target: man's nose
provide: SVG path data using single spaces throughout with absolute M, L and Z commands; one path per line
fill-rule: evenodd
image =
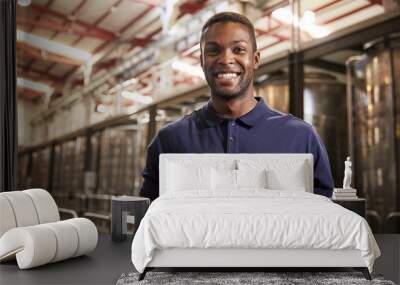
M 232 64 L 234 61 L 234 56 L 232 52 L 228 49 L 224 49 L 220 54 L 220 56 L 218 60 L 218 63 L 225 64 Z

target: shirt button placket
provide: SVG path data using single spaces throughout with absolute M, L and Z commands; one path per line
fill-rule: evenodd
M 235 121 L 231 121 L 230 123 L 229 121 L 229 153 L 235 153 L 237 152 L 236 147 L 236 125 Z
M 232 125 L 231 121 L 228 121 L 227 126 L 227 130 L 228 130 L 227 134 L 228 138 L 227 143 L 227 153 L 232 153 L 232 140 L 233 142 L 232 133 Z
M 233 142 L 232 144 L 233 148 L 233 152 L 235 153 L 239 152 L 237 150 L 238 137 L 237 139 L 237 127 L 235 122 L 233 122 L 232 125 L 233 133 L 232 131 L 233 135 Z

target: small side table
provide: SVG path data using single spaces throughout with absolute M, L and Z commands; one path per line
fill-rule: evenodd
M 347 209 L 356 213 L 364 218 L 366 217 L 366 199 L 362 198 L 356 198 L 352 199 L 332 199 L 333 202 L 338 204 Z
M 135 228 L 133 234 L 135 234 L 139 226 L 140 222 L 144 216 L 150 204 L 150 199 L 142 197 L 128 196 L 116 196 L 112 198 L 111 206 L 112 210 L 112 214 L 111 231 L 112 241 L 121 241 L 125 240 L 128 232 L 127 227 L 127 220 L 132 217 L 129 215 L 134 215 L 134 224 Z

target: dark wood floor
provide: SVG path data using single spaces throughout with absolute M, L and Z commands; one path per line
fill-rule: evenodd
M 130 255 L 131 239 L 126 240 L 125 242 L 117 243 L 112 242 L 109 235 L 99 235 L 99 243 L 95 251 L 88 255 L 28 270 L 19 270 L 17 266 L 16 262 L 11 262 L 0 264 L 0 285 L 17 284 L 115 284 L 121 274 L 125 272 L 133 272 L 134 268 L 131 262 Z M 375 262 L 374 273 L 379 273 L 384 275 L 385 279 L 391 280 L 398 284 L 400 283 L 400 235 L 376 235 L 376 239 L 382 252 L 382 256 Z M 333 271 L 333 268 L 328 271 Z

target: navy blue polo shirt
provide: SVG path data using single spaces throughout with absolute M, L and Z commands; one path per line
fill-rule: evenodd
M 227 119 L 218 114 L 213 107 L 210 101 L 201 109 L 174 122 L 163 127 L 148 146 L 147 161 L 143 172 L 144 182 L 140 191 L 140 195 L 154 200 L 159 194 L 159 154 L 164 153 L 312 153 L 314 158 L 314 193 L 330 197 L 334 186 L 327 152 L 319 136 L 311 125 L 289 114 L 279 112 L 267 106 L 261 98 L 255 98 L 259 101 L 251 111 L 236 119 Z

